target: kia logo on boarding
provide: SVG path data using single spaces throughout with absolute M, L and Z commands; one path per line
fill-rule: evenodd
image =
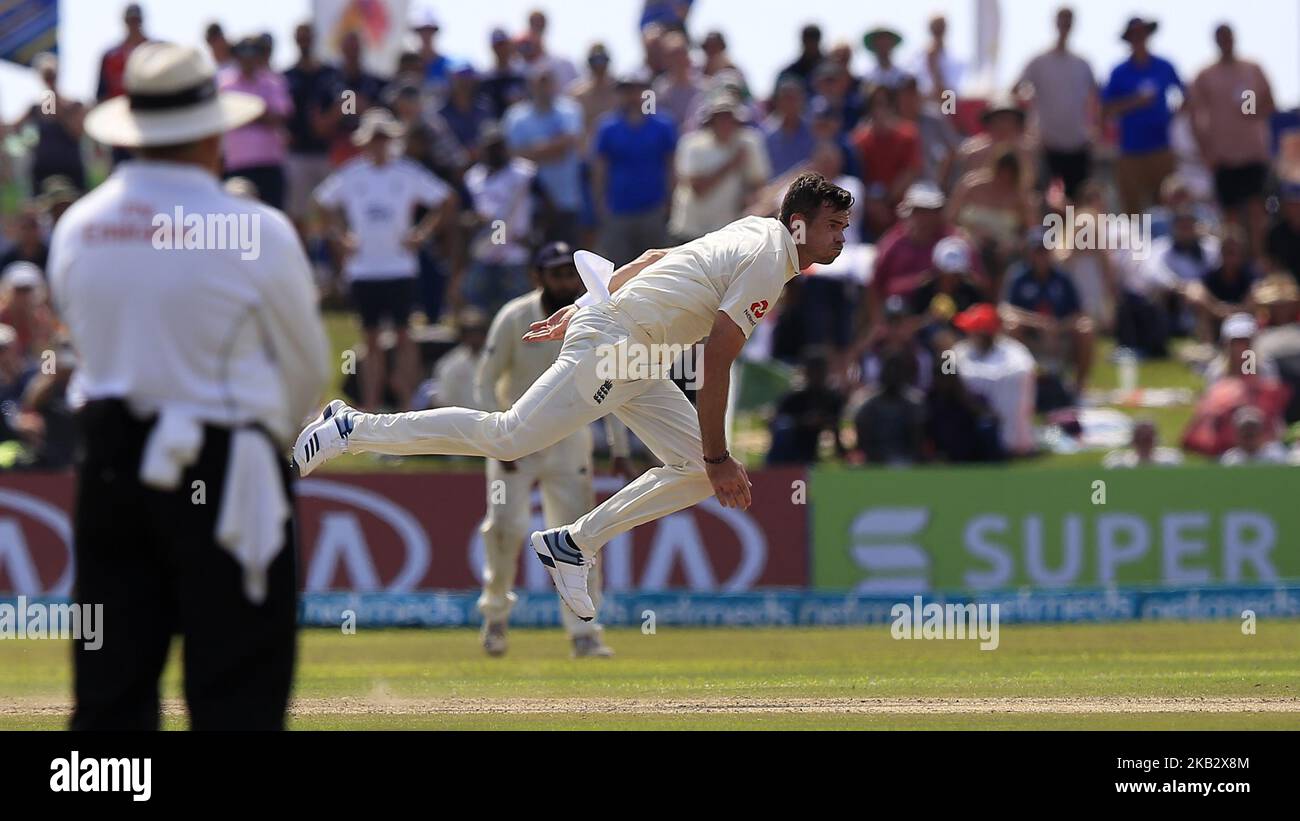
M 757 583 L 767 564 L 768 542 L 761 526 L 746 512 L 725 508 L 711 497 L 690 510 L 672 514 L 652 524 L 648 554 L 634 562 L 632 532 L 626 532 L 614 538 L 599 553 L 606 590 L 665 590 L 683 587 L 691 590 L 733 592 L 749 590 Z M 546 592 L 555 588 L 541 563 L 531 559 L 531 549 L 524 549 L 520 587 L 535 592 Z M 697 524 L 696 516 L 706 516 L 722 523 L 730 533 L 735 546 L 706 537 Z M 483 535 L 477 529 L 468 546 L 468 561 L 480 583 L 484 559 Z M 593 479 L 597 497 L 602 498 L 620 489 L 624 483 L 617 477 L 599 476 Z M 539 491 L 534 490 L 531 498 L 530 529 L 545 529 Z
M 68 596 L 71 592 L 74 572 L 72 527 L 67 513 L 55 505 L 27 493 L 0 486 L 0 591 L 11 591 L 19 595 Z
M 354 485 L 319 479 L 306 479 L 297 483 L 297 493 L 300 499 L 318 499 L 330 502 L 320 516 L 305 574 L 305 591 L 320 592 L 336 589 L 334 581 L 339 570 L 343 570 L 345 588 L 360 591 L 410 592 L 417 589 L 432 561 L 431 545 L 424 527 L 409 511 L 379 493 Z M 394 533 L 403 548 L 403 563 L 395 570 L 376 567 L 367 534 L 375 535 L 386 528 Z

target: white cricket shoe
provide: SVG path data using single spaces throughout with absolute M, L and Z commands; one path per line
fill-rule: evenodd
M 347 437 L 353 428 L 349 415 L 354 410 L 338 399 L 330 402 L 316 419 L 305 427 L 296 440 L 293 451 L 293 461 L 298 467 L 300 476 L 305 477 L 329 460 L 347 451 Z
M 488 656 L 499 657 L 505 654 L 508 648 L 507 631 L 507 625 L 505 621 L 485 621 L 482 629 L 481 638 L 482 645 Z
M 572 638 L 571 658 L 609 658 L 614 656 L 614 650 L 605 644 L 600 634 L 580 635 Z
M 575 615 L 585 621 L 590 621 L 597 615 L 587 589 L 587 582 L 590 565 L 564 528 L 531 533 L 531 544 L 539 559 L 546 567 L 562 599 Z

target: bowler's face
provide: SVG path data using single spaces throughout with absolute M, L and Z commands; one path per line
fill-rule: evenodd
M 822 205 L 807 226 L 804 239 L 804 243 L 811 261 L 820 264 L 830 264 L 841 254 L 846 241 L 845 232 L 848 227 L 850 214 L 849 210 L 837 211 L 826 205 Z

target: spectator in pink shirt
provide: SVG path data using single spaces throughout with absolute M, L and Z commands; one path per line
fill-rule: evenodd
M 262 98 L 266 105 L 265 114 L 250 123 L 225 134 L 223 145 L 225 177 L 241 177 L 249 180 L 255 187 L 261 200 L 274 208 L 283 208 L 285 188 L 284 165 L 286 158 L 285 124 L 293 108 L 291 99 L 279 78 L 265 68 L 264 44 L 256 38 L 246 38 L 239 41 L 232 50 L 236 64 L 219 72 L 218 83 L 221 90 L 234 90 L 252 94 Z

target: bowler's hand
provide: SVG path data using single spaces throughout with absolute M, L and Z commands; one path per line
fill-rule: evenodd
M 751 485 L 744 466 L 732 456 L 720 464 L 706 464 L 706 472 L 718 501 L 725 507 L 747 510 L 751 503 Z
M 570 320 L 577 307 L 572 304 L 557 311 L 548 318 L 531 323 L 529 330 L 523 335 L 522 340 L 526 342 L 540 342 L 563 339 Z

